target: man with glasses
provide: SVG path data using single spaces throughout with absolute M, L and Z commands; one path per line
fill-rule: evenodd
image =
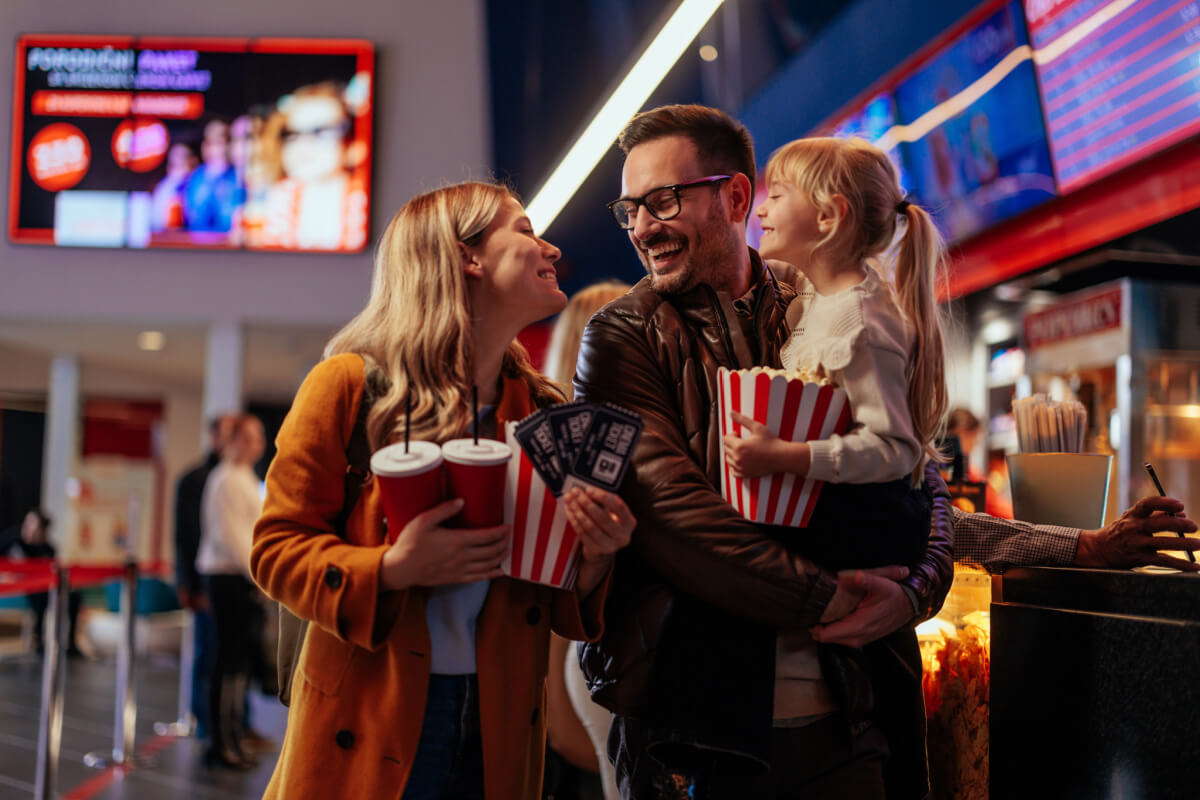
M 698 106 L 668 106 L 637 115 L 622 132 L 622 196 L 608 207 L 649 273 L 632 291 L 594 316 L 584 336 L 576 374 L 576 398 L 612 402 L 638 411 L 646 425 L 622 494 L 640 519 L 631 547 L 618 556 L 602 642 L 584 647 L 582 663 L 595 699 L 616 713 L 608 747 L 625 797 L 803 797 L 878 798 L 889 797 L 921 796 L 927 791 L 919 655 L 909 622 L 938 606 L 952 576 L 948 505 L 943 486 L 934 508 L 935 529 L 925 560 L 912 568 L 835 575 L 790 551 L 782 542 L 803 532 L 749 524 L 723 500 L 718 490 L 721 441 L 714 386 L 718 367 L 776 366 L 786 332 L 783 313 L 796 292 L 776 278 L 744 240 L 756 172 L 752 144 L 744 127 L 719 110 Z M 808 629 L 843 618 L 864 641 L 885 637 L 859 652 L 831 647 L 820 653 Z
M 962 556 L 996 570 L 1011 564 L 1051 563 L 1119 567 L 1150 563 L 1196 568 L 1157 552 L 1159 548 L 1198 549 L 1200 541 L 1153 538 L 1155 529 L 1189 533 L 1196 524 L 1175 514 L 1183 505 L 1169 498 L 1145 498 L 1104 529 L 1083 531 L 953 512 L 936 471 L 927 472 L 927 484 L 934 497 L 933 530 L 923 561 L 906 570 L 833 575 L 783 546 L 804 532 L 749 524 L 717 492 L 721 439 L 714 395 L 717 367 L 778 366 L 786 307 L 795 294 L 745 243 L 745 224 L 752 200 L 755 164 L 749 132 L 721 111 L 700 106 L 667 106 L 637 115 L 622 133 L 622 196 L 608 205 L 649 273 L 632 291 L 594 315 L 584 335 L 575 377 L 576 399 L 612 402 L 638 411 L 646 425 L 622 494 L 640 522 L 629 547 L 618 554 L 601 642 L 583 646 L 582 661 L 594 699 L 616 713 L 608 745 L 624 797 L 701 797 L 908 798 L 927 795 L 920 658 L 911 624 L 939 607 L 952 577 L 951 524 Z M 845 509 L 846 525 L 854 525 L 853 509 Z

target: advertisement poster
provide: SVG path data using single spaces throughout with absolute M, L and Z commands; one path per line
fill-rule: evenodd
M 91 566 L 111 566 L 123 564 L 131 552 L 140 564 L 150 564 L 159 554 L 172 551 L 165 542 L 154 542 L 153 505 L 155 478 L 154 462 L 110 456 L 94 456 L 80 460 L 68 487 L 68 517 L 60 552 L 64 563 Z

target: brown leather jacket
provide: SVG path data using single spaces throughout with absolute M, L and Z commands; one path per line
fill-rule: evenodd
M 618 556 L 606 610 L 606 633 L 601 641 L 583 647 L 582 662 L 594 698 L 617 714 L 642 718 L 670 716 L 686 705 L 663 711 L 664 694 L 687 697 L 689 682 L 698 682 L 693 700 L 701 703 L 705 691 L 715 691 L 729 659 L 774 658 L 773 633 L 779 629 L 806 628 L 817 623 L 835 589 L 835 575 L 784 546 L 771 528 L 746 521 L 720 496 L 717 367 L 779 366 L 779 351 L 786 336 L 784 313 L 795 291 L 779 281 L 751 249 L 759 280 L 748 310 L 759 349 L 742 334 L 734 304 L 705 284 L 669 298 L 652 291 L 647 278 L 594 316 L 584 334 L 575 381 L 576 399 L 611 402 L 638 412 L 646 424 L 621 493 L 639 521 L 630 546 Z M 892 734 L 909 740 L 912 758 L 895 768 L 905 771 L 897 797 L 922 796 L 925 784 L 923 707 L 920 692 L 920 661 L 914 633 L 906 628 L 862 650 L 823 647 L 822 658 L 827 680 L 852 716 L 895 719 Z M 926 555 L 904 582 L 918 597 L 920 619 L 936 613 L 952 580 L 952 526 L 947 492 L 934 472 L 934 528 Z M 692 651 L 685 631 L 707 631 L 705 618 L 739 621 L 748 637 L 738 643 L 707 642 Z M 768 715 L 773 659 L 755 674 L 765 676 Z M 770 647 L 761 645 L 759 631 L 768 633 Z

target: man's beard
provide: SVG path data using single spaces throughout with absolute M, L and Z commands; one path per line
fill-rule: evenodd
M 661 295 L 676 295 L 685 293 L 701 284 L 713 285 L 717 282 L 722 270 L 729 268 L 734 256 L 731 244 L 722 241 L 722 234 L 727 233 L 721 203 L 713 203 L 703 226 L 699 228 L 691 239 L 685 239 L 666 236 L 647 243 L 646 248 L 672 241 L 686 241 L 687 260 L 683 265 L 667 275 L 656 274 L 652 266 L 652 261 L 647 254 L 640 253 L 649 275 L 652 289 Z

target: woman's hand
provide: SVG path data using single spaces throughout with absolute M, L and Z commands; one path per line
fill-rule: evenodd
M 788 442 L 781 440 L 764 425 L 737 412 L 732 412 L 732 419 L 751 433 L 748 437 L 728 435 L 723 438 L 728 464 L 735 477 L 742 479 L 751 479 L 774 473 L 787 472 L 802 475 L 807 473 L 810 462 L 810 456 L 807 444 L 802 442 Z
M 502 576 L 501 563 L 509 551 L 511 540 L 509 525 L 475 529 L 454 529 L 442 527 L 442 523 L 457 514 L 463 506 L 462 499 L 454 499 L 423 512 L 408 523 L 384 555 L 381 573 L 381 586 L 388 590 L 405 589 L 414 586 L 433 586 L 474 582 Z
M 568 520 L 579 536 L 581 547 L 581 561 L 576 587 L 579 597 L 587 597 L 608 570 L 616 552 L 629 543 L 636 521 L 625 502 L 617 495 L 593 486 L 571 488 L 561 499 Z

